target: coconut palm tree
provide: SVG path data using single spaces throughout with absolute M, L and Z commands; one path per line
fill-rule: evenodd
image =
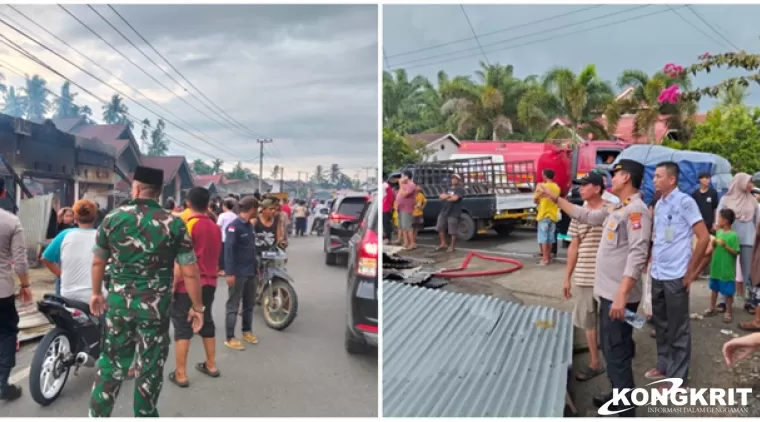
M 25 117 L 31 120 L 43 120 L 49 110 L 51 105 L 48 99 L 48 92 L 45 79 L 37 75 L 33 75 L 30 79 L 27 75 L 25 86 L 21 91 L 24 98 Z
M 102 107 L 103 113 L 103 121 L 108 124 L 122 124 L 127 125 L 131 130 L 133 127 L 133 123 L 129 118 L 129 111 L 128 106 L 124 103 L 122 98 L 118 94 L 114 94 L 111 98 L 110 102 Z
M 501 136 L 512 132 L 512 121 L 503 114 L 504 96 L 497 88 L 490 86 L 477 86 L 473 92 L 474 96 L 455 98 L 448 100 L 441 109 L 443 114 L 454 113 L 458 126 L 457 132 L 461 134 L 475 130 L 475 140 L 489 139 L 498 140 Z
M 743 86 L 738 84 L 732 84 L 727 89 L 723 89 L 719 95 L 719 99 L 722 106 L 726 107 L 730 107 L 744 104 L 745 101 L 749 95 L 748 91 L 748 87 Z
M 84 118 L 85 125 L 86 124 L 95 124 L 95 121 L 91 118 L 92 114 L 92 111 L 90 107 L 85 105 L 86 106 L 79 106 L 77 111 L 77 115 Z
M 314 182 L 320 185 L 324 185 L 327 180 L 328 171 L 321 165 L 318 165 L 315 170 L 315 172 L 313 178 Z
M 275 165 L 270 175 L 272 179 L 277 179 L 280 173 L 281 169 L 279 165 Z
M 23 117 L 25 110 L 24 97 L 17 94 L 15 88 L 11 85 L 7 90 L 4 95 L 4 102 L 3 113 L 16 117 Z
M 151 141 L 149 145 L 147 155 L 154 156 L 163 156 L 167 155 L 169 142 L 166 138 L 164 130 L 165 126 L 163 119 L 159 119 L 155 127 L 151 133 Z
M 418 126 L 421 105 L 423 101 L 422 98 L 424 88 L 429 84 L 428 80 L 421 76 L 417 76 L 411 81 L 408 80 L 408 76 L 405 70 L 397 68 L 393 74 L 387 71 L 383 72 L 383 117 L 384 127 L 390 128 L 400 133 L 410 133 L 415 125 Z
M 147 144 L 150 133 L 151 125 L 149 118 L 145 118 L 141 123 L 141 132 L 140 137 L 143 151 L 147 151 L 148 149 Z
M 223 161 L 220 159 L 214 159 L 212 163 L 212 170 L 213 174 L 219 174 L 222 170 Z
M 79 107 L 74 103 L 76 95 L 78 94 L 70 92 L 70 84 L 67 80 L 62 86 L 60 96 L 53 101 L 53 106 L 55 107 L 56 111 L 54 115 L 55 118 L 68 118 L 77 117 L 79 112 Z
M 605 108 L 606 131 L 611 134 L 615 133 L 620 117 L 625 114 L 634 114 L 634 136 L 646 136 L 649 145 L 657 142 L 655 129 L 657 122 L 666 119 L 669 128 L 685 132 L 687 136 L 693 128 L 693 117 L 697 109 L 696 104 L 692 103 L 666 104 L 659 104 L 658 98 L 663 89 L 677 84 L 684 89 L 690 89 L 690 80 L 686 77 L 673 78 L 661 72 L 654 73 L 651 77 L 644 72 L 633 68 L 623 71 L 618 79 L 619 88 L 633 87 L 632 93 L 629 97 L 616 100 L 608 104 Z
M 342 175 L 341 169 L 340 168 L 338 164 L 332 164 L 329 171 L 329 179 L 330 183 L 336 184 L 340 179 Z

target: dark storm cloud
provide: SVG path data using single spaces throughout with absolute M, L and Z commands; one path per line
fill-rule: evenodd
M 514 64 L 516 75 L 523 77 L 533 74 L 542 75 L 553 66 L 569 67 L 577 72 L 587 64 L 595 64 L 602 77 L 615 84 L 620 73 L 625 69 L 640 69 L 650 74 L 661 69 L 668 62 L 686 65 L 696 62 L 698 56 L 706 52 L 717 53 L 732 51 L 733 47 L 710 29 L 710 24 L 734 45 L 751 52 L 756 52 L 760 43 L 756 29 L 760 13 L 760 5 L 695 5 L 689 6 L 706 20 L 706 25 L 689 8 L 679 5 L 653 5 L 606 5 L 549 20 L 548 18 L 587 8 L 592 5 L 512 5 L 464 6 L 477 34 L 484 34 L 520 26 L 515 29 L 479 37 L 490 63 Z M 410 76 L 421 74 L 435 81 L 438 70 L 444 70 L 450 75 L 472 75 L 484 58 L 474 39 L 456 41 L 473 37 L 460 6 L 384 6 L 384 50 L 391 68 L 400 67 L 408 69 Z M 708 86 L 744 72 L 719 70 L 695 79 L 696 86 Z M 760 89 L 751 87 L 748 103 L 760 104 Z M 702 108 L 710 107 L 710 101 L 703 101 Z M 446 43 L 451 44 L 438 48 L 427 48 Z
M 265 167 L 284 165 L 295 175 L 297 170 L 312 171 L 316 165 L 338 163 L 352 175 L 352 169 L 377 163 L 377 6 L 314 6 L 241 5 L 237 6 L 156 6 L 114 5 L 117 11 L 196 86 L 226 112 L 258 136 L 275 138 L 276 147 L 267 146 Z M 167 132 L 181 141 L 229 163 L 258 156 L 258 146 L 251 137 L 230 129 L 225 120 L 190 97 L 86 6 L 65 5 L 67 9 L 137 64 L 195 107 L 188 106 L 110 48 L 56 5 L 18 7 L 25 13 L 182 119 L 167 115 L 143 97 L 74 54 L 6 7 L 0 7 L 3 13 L 24 25 L 31 34 L 138 100 L 142 105 L 126 100 L 131 113 L 138 117 L 157 118 L 146 109 L 157 112 L 208 141 L 204 143 L 167 123 Z M 115 92 L 14 33 L 14 39 L 70 78 L 107 99 Z M 170 70 L 105 4 L 92 6 L 165 69 Z M 52 90 L 57 91 L 63 81 L 13 52 L 8 59 L 28 73 L 38 73 L 47 79 Z M 211 159 L 174 143 L 169 152 L 186 154 L 190 160 L 197 158 Z M 101 105 L 82 92 L 78 102 L 88 103 L 100 119 Z M 1 70 L 14 86 L 21 84 L 21 78 Z M 0 32 L 10 36 L 6 28 L 0 26 Z M 251 167 L 258 167 L 258 163 L 243 163 Z M 8 50 L 0 45 L 0 54 Z M 186 83 L 170 71 L 186 87 Z

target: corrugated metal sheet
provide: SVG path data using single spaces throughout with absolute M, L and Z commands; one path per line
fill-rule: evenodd
M 36 255 L 41 243 L 46 240 L 47 230 L 53 202 L 53 194 L 47 194 L 45 195 L 39 195 L 32 198 L 22 199 L 20 202 L 18 214 L 24 229 L 24 235 L 28 253 L 29 263 L 38 261 Z
M 383 415 L 387 417 L 563 417 L 568 373 L 572 363 L 573 332 L 570 314 L 545 307 L 525 306 L 485 296 L 475 296 L 385 282 L 383 286 Z

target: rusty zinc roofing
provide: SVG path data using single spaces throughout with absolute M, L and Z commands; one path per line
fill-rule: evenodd
M 383 282 L 382 342 L 383 352 L 383 415 L 387 417 L 563 417 L 565 396 L 572 359 L 573 331 L 570 314 L 546 307 L 526 306 L 489 297 L 453 293 L 390 282 Z

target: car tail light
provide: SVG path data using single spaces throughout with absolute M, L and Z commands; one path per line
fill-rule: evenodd
M 364 324 L 357 324 L 356 327 L 359 330 L 364 332 L 368 332 L 376 334 L 378 333 L 378 328 L 379 327 L 370 325 Z
M 329 216 L 330 221 L 334 222 L 339 223 L 343 221 L 353 220 L 355 218 L 354 217 L 342 214 L 337 213 L 333 213 Z
M 370 230 L 367 230 L 359 245 L 358 258 L 357 256 L 356 271 L 357 275 L 368 277 L 376 277 L 377 273 L 379 249 L 378 248 L 378 237 L 376 233 Z

